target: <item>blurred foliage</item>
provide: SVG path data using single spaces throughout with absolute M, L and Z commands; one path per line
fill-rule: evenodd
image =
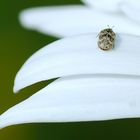
M 48 81 L 39 83 L 22 90 L 20 93 L 16 94 L 13 93 L 13 85 L 15 76 L 17 72 L 22 65 L 27 59 L 31 55 L 36 51 L 45 45 L 54 41 L 58 38 L 53 37 L 40 34 L 34 31 L 27 30 L 21 27 L 19 23 L 18 18 L 19 12 L 26 8 L 37 6 L 45 6 L 75 4 L 82 4 L 79 0 L 26 0 L 23 1 L 19 0 L 10 1 L 6 0 L 1 0 L 0 3 L 0 48 L 0 65 L 1 63 L 0 72 L 1 76 L 0 85 L 0 113 L 2 113 L 12 106 L 22 101 L 27 98 L 40 89 L 52 81 Z M 65 123 L 52 123 L 28 124 L 13 126 L 8 127 L 0 130 L 0 140 L 9 140 L 10 138 L 13 140 L 67 140 L 75 139 L 86 140 L 100 140 L 104 139 L 109 140 L 122 140 L 126 139 L 129 140 L 140 139 L 139 131 L 140 129 L 140 119 L 128 119 L 126 120 L 104 121 L 99 122 Z

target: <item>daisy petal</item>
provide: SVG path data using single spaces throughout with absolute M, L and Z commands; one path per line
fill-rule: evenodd
M 103 51 L 98 48 L 97 43 L 97 34 L 87 34 L 89 35 L 84 35 L 71 37 L 59 40 L 43 48 L 36 53 L 26 62 L 18 73 L 15 80 L 14 91 L 16 92 L 21 89 L 32 84 L 49 79 L 60 77 L 73 75 L 88 74 L 113 74 L 136 75 L 140 76 L 140 46 L 139 48 L 140 41 L 140 37 L 128 35 L 118 34 L 117 35 L 114 49 L 110 51 Z
M 52 83 L 23 102 L 11 108 L 0 116 L 0 128 L 7 126 L 15 124 L 27 123 L 44 122 L 68 122 L 91 121 L 104 120 L 124 118 L 140 117 L 140 93 L 139 95 L 140 87 L 140 79 L 136 77 L 132 76 L 96 76 L 91 75 L 87 76 L 80 76 L 61 78 Z
M 125 3 L 121 4 L 121 9 L 123 12 L 124 14 L 125 12 L 125 15 L 128 15 L 126 16 L 133 20 L 139 23 L 140 23 L 140 17 L 139 19 L 140 15 L 140 1 L 134 1 L 136 0 L 129 2 L 130 3 Z
M 53 35 L 59 37 L 71 36 L 71 35 L 87 33 L 98 32 L 101 28 L 105 28 L 108 26 L 106 25 L 115 26 L 116 31 L 121 33 L 125 33 L 137 35 L 140 35 L 140 25 L 139 25 L 120 14 L 111 14 L 101 13 L 97 11 L 84 6 L 76 5 L 78 6 L 64 6 L 52 7 L 34 8 L 26 10 L 22 12 L 21 11 L 20 18 L 21 24 L 25 27 L 30 29 L 34 29 L 40 32 Z
M 84 3 L 92 7 L 103 11 L 112 12 L 119 12 L 119 3 L 123 1 L 124 0 L 82 0 Z

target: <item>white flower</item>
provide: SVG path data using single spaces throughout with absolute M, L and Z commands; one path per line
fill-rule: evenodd
M 97 34 L 88 34 L 86 35 L 80 35 L 59 40 L 43 48 L 33 55 L 24 65 L 18 73 L 16 77 L 15 82 L 14 91 L 17 92 L 21 89 L 28 86 L 41 81 L 55 78 L 69 76 L 73 75 L 98 74 L 114 74 L 135 75 L 140 74 L 139 65 L 140 56 L 139 55 L 139 50 L 138 44 L 140 44 L 140 37 L 128 35 L 124 35 L 118 34 L 116 39 L 115 48 L 109 52 L 100 51 L 97 45 Z
M 8 110 L 0 116 L 0 128 L 2 128 L 10 125 L 34 122 L 34 123 L 41 122 L 65 122 L 88 121 L 94 121 L 114 119 L 140 117 L 140 70 L 140 37 L 134 35 L 140 35 L 140 19 L 138 18 L 140 15 L 140 2 L 133 0 L 99 0 L 95 2 L 94 0 L 81 0 L 89 6 L 76 5 L 69 6 L 34 8 L 23 11 L 20 15 L 20 20 L 23 26 L 28 28 L 37 30 L 41 32 L 61 37 L 69 36 L 83 33 L 85 35 L 79 35 L 62 39 L 48 45 L 36 53 L 26 62 L 18 73 L 15 80 L 14 91 L 16 92 L 28 86 L 36 83 L 42 81 L 55 78 L 59 78 L 21 103 L 16 105 Z M 115 26 L 114 30 L 117 34 L 117 36 L 114 49 L 106 52 L 100 50 L 97 46 L 97 34 L 102 28 L 106 28 L 107 25 Z M 120 34 L 121 33 L 133 34 L 132 35 Z
M 30 8 L 22 12 L 21 11 L 20 18 L 21 24 L 25 27 L 31 29 L 33 29 L 46 34 L 50 34 L 57 37 L 64 37 L 79 34 L 88 33 L 99 32 L 102 28 L 106 28 L 108 26 L 106 25 L 115 26 L 114 29 L 116 32 L 123 33 L 138 35 L 140 35 L 140 2 L 137 0 L 96 0 L 98 1 L 92 0 L 82 0 L 87 6 L 82 5 L 62 6 L 52 7 L 48 7 Z
M 48 45 L 36 53 L 26 62 L 17 75 L 15 82 L 14 91 L 18 91 L 25 87 L 38 82 L 49 79 L 61 77 L 35 94 L 19 104 L 11 108 L 0 116 L 0 128 L 15 124 L 35 122 L 65 122 L 88 121 L 106 120 L 113 119 L 125 118 L 140 117 L 140 78 L 139 80 L 140 72 L 140 46 L 139 48 L 140 41 L 140 37 L 121 34 L 117 34 L 115 46 L 113 50 L 107 52 L 100 50 L 97 46 L 97 34 L 89 34 L 65 38 Z

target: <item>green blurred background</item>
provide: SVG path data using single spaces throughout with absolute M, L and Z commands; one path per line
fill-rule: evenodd
M 14 105 L 22 101 L 27 98 L 50 82 L 50 81 L 39 83 L 35 85 L 29 87 L 23 90 L 18 94 L 15 95 L 12 90 L 13 86 L 14 78 L 17 72 L 22 65 L 27 59 L 27 58 L 37 50 L 47 44 L 52 42 L 56 40 L 56 38 L 50 36 L 46 36 L 38 33 L 34 31 L 27 30 L 21 27 L 18 20 L 18 16 L 20 11 L 26 8 L 37 6 L 42 6 L 74 4 L 81 4 L 80 0 L 21 0 L 23 1 L 17 0 L 11 1 L 5 0 L 1 0 L 0 3 L 0 65 L 1 63 L 0 72 L 0 112 L 1 114 L 9 108 Z M 10 140 L 8 139 L 17 140 L 70 140 L 74 139 L 87 140 L 103 140 L 101 139 L 110 140 L 125 140 L 123 139 L 131 140 L 140 139 L 140 119 L 127 119 L 125 120 L 106 121 L 96 122 L 69 123 L 51 123 L 27 124 L 12 126 L 0 130 L 0 140 Z

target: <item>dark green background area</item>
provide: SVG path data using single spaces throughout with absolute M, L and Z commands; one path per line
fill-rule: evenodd
M 9 108 L 14 105 L 24 100 L 43 87 L 52 81 L 48 81 L 31 86 L 23 90 L 18 94 L 14 94 L 12 90 L 13 88 L 13 84 L 16 73 L 29 56 L 39 49 L 47 44 L 52 42 L 56 40 L 56 38 L 38 33 L 34 31 L 27 30 L 21 27 L 18 18 L 19 12 L 24 9 L 30 7 L 39 6 L 43 6 L 73 4 L 81 4 L 79 0 L 18 0 L 1 0 L 0 3 L 0 75 L 0 115 Z M 107 121 L 95 122 L 70 123 L 53 123 L 27 124 L 12 126 L 0 130 L 0 140 L 10 140 L 8 139 L 17 140 L 70 140 L 74 139 L 85 140 L 125 140 L 123 139 L 132 140 L 140 140 L 140 119 L 128 119 L 124 120 Z

